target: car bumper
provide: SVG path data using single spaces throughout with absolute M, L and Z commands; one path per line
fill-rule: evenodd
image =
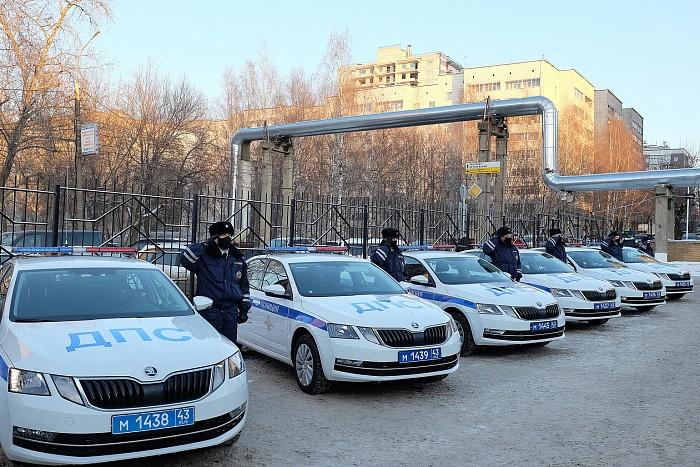
M 324 373 L 327 379 L 335 381 L 362 382 L 373 382 L 420 378 L 453 373 L 459 366 L 459 354 L 461 346 L 459 334 L 455 332 L 444 344 L 405 348 L 394 348 L 373 343 L 363 338 L 359 340 L 333 339 L 328 338 L 320 344 Z M 411 350 L 433 349 L 440 348 L 442 357 L 438 360 L 431 360 L 413 363 L 399 363 L 399 351 Z M 354 360 L 354 364 L 347 363 Z
M 619 297 L 614 300 L 609 300 L 596 302 L 574 298 L 557 298 L 561 306 L 564 310 L 567 322 L 588 321 L 607 319 L 620 316 L 621 300 Z M 606 309 L 595 309 L 596 303 L 614 303 L 614 307 Z
M 644 298 L 644 292 L 656 292 L 654 291 L 644 291 L 625 287 L 615 288 L 621 298 L 621 303 L 622 307 L 654 306 L 664 304 L 666 297 L 666 291 L 662 288 L 660 297 L 648 298 Z
M 666 290 L 667 295 L 685 294 L 693 292 L 693 283 L 692 279 L 684 281 L 661 280 Z
M 242 430 L 246 420 L 248 392 L 246 372 L 227 381 L 213 393 L 198 401 L 181 403 L 175 405 L 111 411 L 94 409 L 78 405 L 63 399 L 58 395 L 46 397 L 15 394 L 7 394 L 3 417 L 4 423 L 1 436 L 2 447 L 8 458 L 16 461 L 54 465 L 67 464 L 91 464 L 166 454 L 214 446 L 230 440 Z M 157 411 L 177 407 L 195 407 L 195 424 L 167 429 L 117 435 L 111 433 L 112 415 Z M 13 426 L 56 433 L 52 440 L 38 440 L 13 434 Z
M 523 320 L 504 315 L 499 316 L 479 315 L 475 312 L 468 317 L 472 330 L 472 334 L 477 345 L 499 346 L 518 345 L 545 342 L 562 339 L 564 337 L 565 319 L 564 315 L 560 313 L 557 318 L 532 320 Z M 531 323 L 545 322 L 546 321 L 557 321 L 556 328 L 548 331 L 533 332 L 530 327 Z

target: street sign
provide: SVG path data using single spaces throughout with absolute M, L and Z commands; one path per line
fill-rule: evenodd
M 99 148 L 98 129 L 97 124 L 93 123 L 90 123 L 81 125 L 81 154 L 84 156 L 97 154 Z
M 470 198 L 472 199 L 476 199 L 483 191 L 481 187 L 478 184 L 474 183 L 474 184 L 470 186 L 467 192 Z
M 497 162 L 489 162 L 467 163 L 466 166 L 466 174 L 497 174 L 501 172 L 501 167 L 500 162 L 496 161 Z

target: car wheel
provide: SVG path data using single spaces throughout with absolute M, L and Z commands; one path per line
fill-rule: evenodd
M 230 446 L 238 442 L 240 438 L 241 434 L 242 433 L 239 433 L 229 440 L 222 443 L 218 446 L 225 447 Z
M 653 310 L 658 305 L 653 305 L 649 306 L 641 306 L 635 307 L 637 311 L 641 312 L 645 312 Z
M 462 345 L 461 344 L 460 356 L 468 356 L 475 355 L 478 351 L 478 347 L 475 343 L 468 320 L 461 311 L 450 313 L 456 322 Z
M 610 320 L 608 319 L 603 319 L 599 320 L 594 320 L 588 321 L 588 324 L 592 326 L 599 326 L 604 324 L 608 322 Z
M 303 335 L 296 340 L 293 353 L 294 359 L 295 376 L 298 384 L 301 390 L 309 394 L 317 394 L 322 393 L 328 390 L 331 384 L 325 377 L 323 371 L 319 352 L 314 340 L 310 335 Z
M 670 301 L 677 300 L 678 300 L 685 296 L 685 293 L 681 293 L 683 294 L 679 294 L 667 295 L 666 299 Z

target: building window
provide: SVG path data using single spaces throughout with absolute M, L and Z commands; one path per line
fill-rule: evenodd
M 404 73 L 402 73 L 401 77 L 402 79 L 406 79 L 406 74 Z
M 402 65 L 402 70 L 406 70 L 407 68 L 407 64 L 405 63 L 403 64 Z
M 476 93 L 481 93 L 495 91 L 499 91 L 501 88 L 501 82 L 494 82 L 492 83 L 488 83 L 474 84 L 469 86 L 469 91 Z
M 413 79 L 417 79 L 417 73 L 410 73 L 410 78 Z
M 582 92 L 577 88 L 575 88 L 575 99 L 578 100 L 584 100 L 584 96 L 583 92 Z
M 361 69 L 360 71 L 360 75 L 365 75 L 367 70 L 365 69 Z
M 429 107 L 431 108 L 435 107 L 435 101 L 430 101 L 429 103 Z
M 359 79 L 359 84 L 364 85 L 366 81 L 363 77 L 362 79 Z

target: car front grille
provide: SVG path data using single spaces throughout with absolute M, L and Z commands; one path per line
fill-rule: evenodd
M 690 273 L 686 273 L 684 274 L 668 274 L 669 280 L 679 281 L 682 280 L 690 280 Z
M 447 325 L 441 325 L 426 328 L 424 332 L 414 332 L 403 329 L 378 329 L 377 332 L 380 338 L 385 345 L 391 347 L 410 347 L 443 344 L 447 338 Z
M 103 409 L 121 409 L 154 406 L 192 401 L 199 399 L 208 393 L 211 380 L 211 368 L 176 374 L 159 383 L 141 383 L 134 380 L 122 378 L 110 379 L 80 379 L 80 383 L 89 402 L 92 406 Z
M 659 290 L 663 287 L 661 281 L 654 281 L 653 283 L 639 282 L 635 282 L 633 283 L 638 290 Z
M 594 301 L 615 300 L 617 297 L 617 293 L 613 288 L 612 290 L 602 291 L 604 292 L 596 291 L 582 291 L 583 296 L 590 301 Z
M 515 311 L 521 319 L 528 320 L 533 320 L 551 318 L 556 318 L 559 314 L 559 309 L 558 305 L 554 304 L 553 305 L 549 305 L 545 308 L 527 307 L 515 307 Z

